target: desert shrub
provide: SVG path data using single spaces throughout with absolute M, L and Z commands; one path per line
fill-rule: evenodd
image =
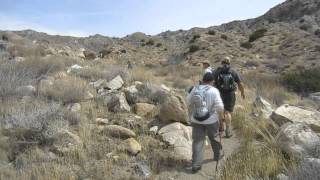
M 224 34 L 222 34 L 221 37 L 222 39 L 227 40 L 228 38 L 228 36 Z
M 27 69 L 23 68 L 17 67 L 17 65 L 13 63 L 9 63 L 5 62 L 7 63 L 1 63 L 0 66 L 0 97 L 5 98 L 7 98 L 18 95 L 17 88 L 21 86 L 32 84 L 34 82 L 32 73 L 30 73 Z
M 193 34 L 192 40 L 191 38 L 190 43 L 193 43 L 202 36 L 198 35 L 200 34 L 195 34 L 194 36 Z
M 251 60 L 247 61 L 245 64 L 245 66 L 250 67 L 254 66 L 257 67 L 260 65 L 259 62 Z
M 153 39 L 149 39 L 146 43 L 146 45 L 151 46 L 152 46 L 156 43 L 155 42 Z
M 189 52 L 192 53 L 196 52 L 196 51 L 200 50 L 200 47 L 198 45 L 192 44 L 189 48 Z
M 283 75 L 282 79 L 282 83 L 288 87 L 290 89 L 296 92 L 303 93 L 312 92 L 316 92 L 320 91 L 320 67 L 314 67 L 316 68 L 308 69 L 309 70 L 305 69 L 299 70 L 292 72 L 286 73 L 288 74 Z
M 4 35 L 2 35 L 1 39 L 4 41 L 9 41 L 9 40 L 8 36 Z
M 263 28 L 261 29 L 259 29 L 253 32 L 249 37 L 249 42 L 253 42 L 258 39 L 264 36 L 267 31 L 267 29 Z
M 157 42 L 156 47 L 161 47 L 162 45 L 162 43 L 158 43 Z
M 135 81 L 146 82 L 152 82 L 154 79 L 153 74 L 145 68 L 141 67 L 136 67 L 138 68 L 134 68 L 130 73 L 130 80 L 131 82 Z
M 244 48 L 249 49 L 253 47 L 252 43 L 248 42 L 243 42 L 239 45 Z
M 215 35 L 217 33 L 213 30 L 209 30 L 208 33 L 210 35 Z
M 1 102 L 0 110 L 3 117 L 0 122 L 6 133 L 10 136 L 20 140 L 33 140 L 42 141 L 46 140 L 51 137 L 57 132 L 59 128 L 66 126 L 64 122 L 63 115 L 63 111 L 58 103 L 41 101 L 36 99 L 31 101 L 27 103 L 22 103 L 18 101 L 10 99 Z
M 96 64 L 88 68 L 85 68 L 81 69 L 81 71 L 76 72 L 76 75 L 80 76 L 80 77 L 91 81 L 95 81 L 99 79 L 104 79 L 108 80 L 108 81 L 113 79 L 114 78 L 119 75 L 124 79 L 125 79 L 128 77 L 128 73 L 126 69 L 122 67 L 116 65 L 104 64 Z
M 309 25 L 305 24 L 303 25 L 302 25 L 299 27 L 301 30 L 308 31 L 308 29 L 311 27 Z
M 86 95 L 88 91 L 88 89 L 86 81 L 85 81 L 80 78 L 73 77 L 69 77 L 69 78 L 60 79 L 55 81 L 51 88 L 46 89 L 45 94 L 48 98 L 65 103 L 73 103 L 82 101 Z
M 35 57 L 33 58 L 29 58 L 22 62 L 17 65 L 18 68 L 22 68 L 25 69 L 35 77 L 39 77 L 43 75 L 48 75 L 48 74 L 64 70 L 66 66 L 72 63 L 72 61 L 71 60 L 60 57 L 41 58 Z

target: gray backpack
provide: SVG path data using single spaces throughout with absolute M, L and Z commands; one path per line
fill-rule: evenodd
M 200 86 L 196 86 L 193 93 L 190 101 L 191 101 L 190 105 L 191 105 L 192 112 L 192 116 L 195 120 L 200 121 L 204 121 L 208 119 L 211 115 L 211 113 L 209 109 L 207 108 L 206 99 L 205 95 L 207 91 L 211 88 L 210 86 L 200 89 Z

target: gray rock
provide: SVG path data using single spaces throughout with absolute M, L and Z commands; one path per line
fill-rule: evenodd
M 107 83 L 106 87 L 110 89 L 111 90 L 117 90 L 121 88 L 124 84 L 124 82 L 120 75 L 119 75 L 113 79 L 109 82 Z
M 281 149 L 287 153 L 292 155 L 298 158 L 305 157 L 320 157 L 320 140 L 319 136 L 309 128 L 306 124 L 300 123 L 290 124 L 292 123 L 287 123 L 286 125 L 282 126 L 280 131 L 278 135 L 278 142 Z
M 96 89 L 100 89 L 106 82 L 106 80 L 102 79 L 100 79 L 94 82 L 88 83 L 91 85 Z
M 138 163 L 136 163 L 134 167 L 135 171 L 141 176 L 144 178 L 149 178 L 152 174 L 151 169 L 145 164 L 147 163 L 140 162 Z
M 284 174 L 280 174 L 278 175 L 277 175 L 276 179 L 279 180 L 289 180 L 289 177 Z
M 67 109 L 71 111 L 72 112 L 79 112 L 81 110 L 81 106 L 80 103 L 72 103 L 74 104 L 69 104 L 67 107 Z
M 182 96 L 174 95 L 169 95 L 171 96 L 167 96 L 163 103 L 161 104 L 159 117 L 161 121 L 166 122 L 180 122 L 188 124 L 189 123 L 188 112 L 186 104 L 184 98 L 180 97 Z
M 116 94 L 111 94 L 105 97 L 105 102 L 107 106 L 109 111 L 114 112 L 130 112 L 131 110 L 131 108 L 128 103 L 125 97 L 124 93 L 120 92 L 122 93 Z
M 51 87 L 53 84 L 54 78 L 47 78 L 40 80 L 40 81 L 38 85 L 38 91 L 41 93 L 45 93 L 47 89 L 51 88 Z
M 320 178 L 320 159 L 312 158 L 306 158 L 302 160 L 297 170 L 292 170 L 294 171 L 289 172 L 289 180 L 300 180 L 304 179 L 309 180 L 319 180 Z
M 262 117 L 267 119 L 270 118 L 271 115 L 273 111 L 272 106 L 271 104 L 261 97 L 259 95 L 254 102 L 253 104 L 254 108 L 253 110 L 255 115 Z
M 109 120 L 105 118 L 96 118 L 95 122 L 99 125 L 105 125 L 109 123 Z
M 126 149 L 131 155 L 136 155 L 141 152 L 142 148 L 138 141 L 137 142 L 134 138 L 130 138 L 126 140 L 125 139 Z
M 178 122 L 167 125 L 160 129 L 158 133 L 162 138 L 164 141 L 168 143 L 174 147 L 174 152 L 178 158 L 185 160 L 190 160 L 192 155 L 192 128 L 184 125 Z
M 77 64 L 73 65 L 67 70 L 67 73 L 73 73 L 77 72 L 83 68 L 83 67 Z
M 274 121 L 280 126 L 288 122 L 294 123 L 298 123 L 299 122 L 308 124 L 311 128 L 313 130 L 317 132 L 320 132 L 320 112 L 316 111 L 308 110 L 300 108 L 301 107 L 291 106 L 286 104 L 281 106 L 274 111 L 271 116 L 272 120 Z

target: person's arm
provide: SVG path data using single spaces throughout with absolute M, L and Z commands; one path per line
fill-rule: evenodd
M 237 83 L 240 91 L 241 92 L 241 96 L 244 100 L 245 99 L 245 95 L 243 83 L 241 81 Z
M 219 132 L 223 132 L 224 130 L 223 126 L 224 116 L 224 105 L 219 92 L 216 88 L 215 92 L 215 96 L 214 103 L 215 104 L 214 108 L 217 113 L 219 117 Z

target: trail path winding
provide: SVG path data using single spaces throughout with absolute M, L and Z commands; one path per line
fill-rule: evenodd
M 205 151 L 204 162 L 202 168 L 198 173 L 194 174 L 191 173 L 191 169 L 190 169 L 183 167 L 174 168 L 160 173 L 156 178 L 158 180 L 217 180 L 216 175 L 217 173 L 215 169 L 216 167 L 216 162 L 212 160 L 213 155 L 212 152 L 211 147 L 210 145 L 205 147 Z M 225 154 L 224 158 L 220 161 L 219 162 L 219 168 L 220 170 L 223 165 L 226 158 L 227 158 L 233 153 L 240 147 L 240 139 L 239 139 L 235 136 L 233 136 L 233 137 L 229 139 L 223 138 L 223 146 Z

